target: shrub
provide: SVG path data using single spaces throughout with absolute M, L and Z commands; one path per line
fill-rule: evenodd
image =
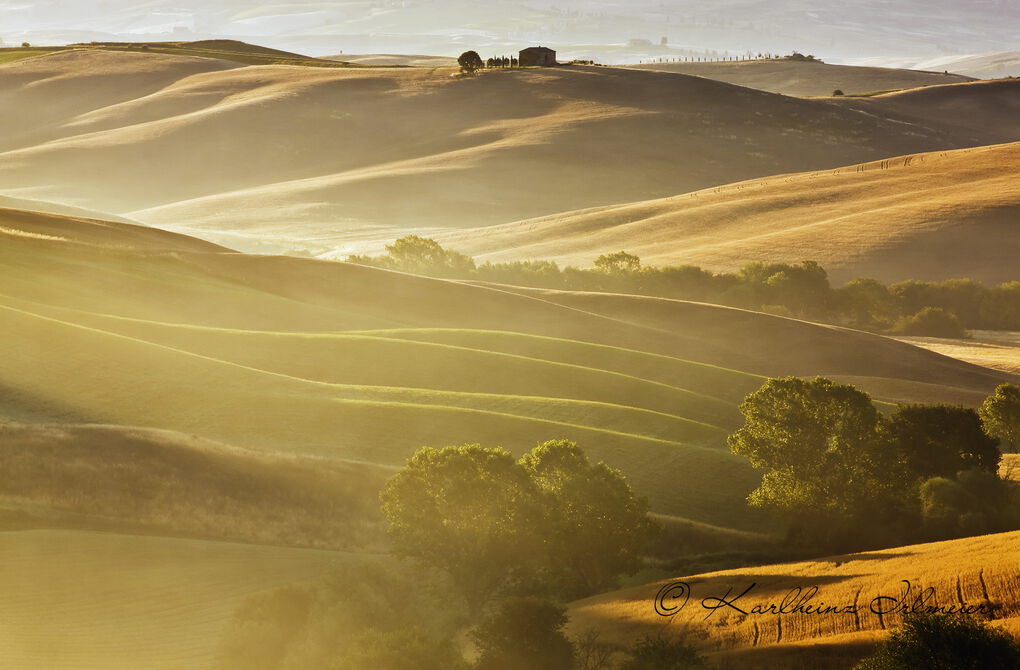
M 967 338 L 968 334 L 955 314 L 938 307 L 925 307 L 912 316 L 901 318 L 894 328 L 894 332 L 899 334 L 925 336 L 944 338 Z
M 647 637 L 639 641 L 630 653 L 630 658 L 620 666 L 620 670 L 700 670 L 709 668 L 706 660 L 696 652 L 694 648 L 678 640 L 667 640 L 660 637 L 653 638 Z
M 1020 644 L 1006 632 L 995 629 L 968 616 L 933 613 L 906 614 L 902 627 L 894 632 L 875 654 L 855 666 L 854 670 L 990 670 L 1020 670 Z
M 832 96 L 835 97 L 840 97 L 845 95 L 844 91 L 840 89 L 837 89 L 833 91 Z
M 563 631 L 567 618 L 563 607 L 541 599 L 516 597 L 506 599 L 499 608 L 489 614 L 471 631 L 470 636 L 480 653 L 476 666 L 476 670 L 570 670 L 574 661 L 574 647 Z

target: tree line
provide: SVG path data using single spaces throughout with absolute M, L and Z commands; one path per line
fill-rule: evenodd
M 740 405 L 746 423 L 727 440 L 733 453 L 747 458 L 751 465 L 765 471 L 760 486 L 747 497 L 751 506 L 776 511 L 788 519 L 792 539 L 835 551 L 860 549 L 863 545 L 890 546 L 1020 529 L 1020 496 L 1015 486 L 999 477 L 1000 444 L 1014 449 L 1020 428 L 1020 387 L 1004 383 L 976 410 L 958 406 L 904 404 L 888 415 L 880 413 L 866 392 L 823 378 L 808 380 L 792 377 L 769 380 Z
M 350 256 L 350 262 L 436 277 L 466 279 L 553 289 L 626 293 L 713 303 L 838 324 L 877 332 L 963 338 L 969 329 L 996 330 L 1020 330 L 1020 280 L 990 287 L 971 279 L 952 279 L 938 282 L 908 281 L 886 284 L 870 278 L 857 278 L 838 288 L 831 286 L 826 270 L 812 260 L 799 263 L 749 263 L 736 272 L 714 272 L 690 265 L 654 267 L 643 266 L 639 257 L 624 251 L 599 256 L 591 269 L 561 266 L 551 261 L 522 261 L 478 264 L 469 256 L 445 248 L 429 238 L 407 236 L 386 247 L 387 253 L 379 257 Z

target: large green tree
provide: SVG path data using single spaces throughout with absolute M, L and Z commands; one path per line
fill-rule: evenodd
M 1020 443 L 1020 387 L 1006 383 L 997 387 L 994 394 L 985 399 L 979 410 L 979 414 L 985 431 L 991 436 L 1000 440 L 1007 451 L 1016 451 Z
M 761 484 L 748 498 L 753 506 L 783 511 L 801 520 L 824 525 L 834 521 L 850 522 L 883 508 L 895 491 L 895 459 L 879 437 L 879 415 L 867 394 L 851 386 L 838 384 L 824 377 L 811 380 L 790 377 L 768 380 L 761 388 L 748 396 L 740 407 L 745 419 L 744 426 L 728 438 L 733 453 L 746 457 L 753 466 L 766 470 Z
M 541 545 L 536 531 L 541 517 L 535 485 L 509 452 L 498 448 L 483 448 L 477 444 L 439 449 L 423 447 L 412 456 L 406 468 L 389 480 L 381 495 L 395 552 L 444 571 L 473 612 L 479 611 L 486 601 L 532 565 Z
M 587 595 L 612 586 L 618 574 L 635 572 L 653 527 L 644 501 L 636 497 L 620 473 L 602 463 L 592 465 L 577 444 L 562 440 L 542 443 L 517 462 L 503 449 L 486 449 L 476 445 L 419 450 L 404 469 L 388 482 L 382 494 L 384 515 L 388 518 L 395 551 L 447 573 L 472 610 L 478 612 L 488 598 L 519 588 L 567 597 Z
M 593 594 L 616 586 L 618 574 L 634 574 L 640 565 L 642 552 L 655 529 L 648 516 L 647 503 L 636 496 L 620 472 L 602 463 L 591 464 L 583 450 L 575 443 L 565 440 L 542 443 L 521 459 L 520 463 L 538 488 L 544 514 L 542 533 L 547 561 L 545 571 L 549 576 L 553 587 L 565 597 L 572 598 Z
M 973 409 L 944 405 L 901 405 L 886 423 L 885 429 L 893 442 L 893 447 L 899 454 L 910 476 L 915 478 L 954 477 L 960 470 L 979 469 L 993 473 L 997 472 L 1001 454 L 997 446 L 997 441 L 986 434 L 977 413 Z

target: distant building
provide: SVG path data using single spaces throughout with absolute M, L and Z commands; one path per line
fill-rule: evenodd
M 557 65 L 556 56 L 556 51 L 545 47 L 530 47 L 519 52 L 519 61 L 521 66 L 539 66 L 541 67 Z

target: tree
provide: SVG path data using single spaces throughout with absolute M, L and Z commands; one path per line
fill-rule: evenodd
M 618 574 L 635 574 L 639 567 L 642 552 L 653 535 L 654 527 L 647 514 L 648 506 L 644 500 L 637 498 L 621 473 L 602 463 L 592 465 L 582 449 L 571 441 L 557 440 L 540 444 L 520 460 L 521 464 L 537 487 L 545 514 L 542 531 L 549 576 L 554 589 L 565 598 L 573 599 L 608 590 L 616 586 Z
M 929 307 L 922 309 L 911 316 L 900 319 L 894 327 L 894 331 L 899 334 L 961 339 L 968 337 L 968 333 L 956 315 L 940 307 Z
M 484 63 L 476 51 L 471 50 L 463 53 L 458 57 L 458 63 L 463 73 L 473 73 L 484 66 Z
M 977 412 L 968 408 L 943 405 L 901 405 L 889 419 L 884 429 L 906 465 L 906 473 L 912 478 L 953 477 L 957 472 L 973 468 L 996 474 L 1001 456 L 996 440 L 988 436 L 984 431 Z
M 756 308 L 766 304 L 786 306 L 795 313 L 810 315 L 822 315 L 827 311 L 832 293 L 826 271 L 814 261 L 805 261 L 799 265 L 752 263 L 741 268 L 739 275 L 749 287 L 755 295 Z
M 475 262 L 469 257 L 456 251 L 445 249 L 433 239 L 410 235 L 398 239 L 386 247 L 387 255 L 377 260 L 355 257 L 350 258 L 350 262 L 360 262 L 376 265 L 408 273 L 442 277 L 459 278 L 465 277 L 475 270 Z
M 438 449 L 425 447 L 417 451 L 408 462 L 407 467 L 388 481 L 381 495 L 384 513 L 389 522 L 394 551 L 445 572 L 472 612 L 479 612 L 487 599 L 497 594 L 532 564 L 540 546 L 534 530 L 540 517 L 535 485 L 509 452 L 499 448 L 487 449 L 476 444 Z
M 622 475 L 604 464 L 591 465 L 578 445 L 562 440 L 542 443 L 517 462 L 503 449 L 484 449 L 477 445 L 418 450 L 405 469 L 389 480 L 382 494 L 384 514 L 389 521 L 395 552 L 446 572 L 473 612 L 479 611 L 489 597 L 527 588 L 533 592 L 573 597 L 612 587 L 618 574 L 634 572 L 654 526 L 647 516 L 647 503 L 635 497 Z
M 767 469 L 760 486 L 747 498 L 752 506 L 782 511 L 819 530 L 838 531 L 839 527 L 869 514 L 885 513 L 890 510 L 889 500 L 894 496 L 896 479 L 892 455 L 882 446 L 878 431 L 879 416 L 868 395 L 849 385 L 841 385 L 822 377 L 809 381 L 793 377 L 769 380 L 758 390 L 749 395 L 739 407 L 745 418 L 745 425 L 727 438 L 731 451 L 749 460 L 753 467 Z
M 895 318 L 897 310 L 896 300 L 889 291 L 888 287 L 875 279 L 865 278 L 859 278 L 851 281 L 835 292 L 840 311 L 848 314 L 855 325 L 862 327 L 885 327 L 891 324 Z
M 843 90 L 839 89 L 835 89 L 832 94 L 832 97 L 840 97 L 845 96 L 845 94 Z
M 994 394 L 985 399 L 979 410 L 979 415 L 984 429 L 987 434 L 1001 441 L 1007 451 L 1016 451 L 1020 443 L 1020 387 L 1008 383 L 1004 383 L 996 388 Z
M 515 597 L 506 599 L 500 606 L 482 619 L 469 635 L 479 651 L 479 657 L 475 666 L 476 670 L 570 670 L 574 661 L 574 647 L 563 631 L 567 621 L 564 607 L 536 598 Z
M 679 640 L 668 640 L 661 637 L 645 637 L 638 642 L 631 652 L 631 657 L 620 666 L 620 670 L 707 670 L 709 666 L 703 657 L 692 647 Z
M 640 270 L 641 266 L 640 258 L 624 251 L 620 251 L 615 253 L 601 255 L 594 262 L 595 269 L 602 273 L 611 274 L 623 274 L 634 273 Z
M 940 477 L 931 478 L 921 485 L 919 494 L 923 523 L 931 538 L 938 539 L 1001 532 L 1014 529 L 1020 524 L 1020 509 L 1012 486 L 996 474 L 983 470 L 972 469 L 957 473 L 955 479 Z
M 31 44 L 28 42 L 23 42 L 21 45 L 22 48 L 31 48 Z
M 1020 670 L 1020 644 L 1006 631 L 994 628 L 971 617 L 959 614 L 915 613 L 905 615 L 902 626 L 891 634 L 874 655 L 855 666 L 854 670 L 989 670 Z

